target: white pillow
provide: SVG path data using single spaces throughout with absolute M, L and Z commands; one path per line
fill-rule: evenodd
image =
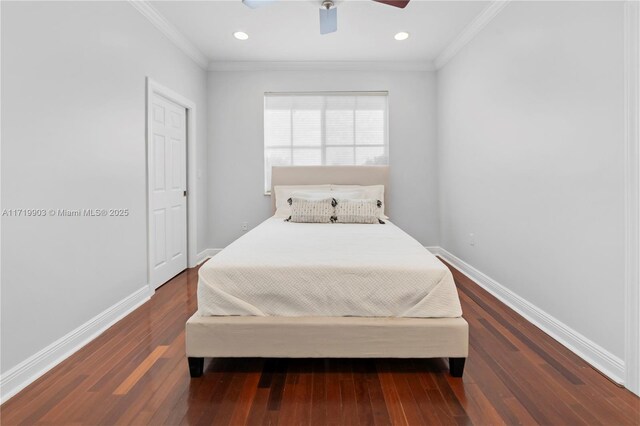
M 331 191 L 335 193 L 340 193 L 357 191 L 363 193 L 363 195 L 359 197 L 353 197 L 359 199 L 373 199 L 382 201 L 381 215 L 380 219 L 388 219 L 388 216 L 385 215 L 384 192 L 384 185 L 371 185 L 367 186 L 355 185 L 331 185 Z M 339 195 L 335 195 L 336 198 L 340 197 Z
M 331 185 L 327 184 L 321 185 L 276 185 L 271 196 L 275 196 L 275 201 L 276 209 L 275 216 L 286 218 L 291 215 L 291 210 L 287 200 L 292 197 L 293 192 L 302 191 L 310 193 L 327 192 L 331 191 Z
M 310 191 L 294 191 L 291 196 L 310 200 L 326 198 L 331 198 L 338 197 L 344 199 L 362 199 L 366 197 L 364 191 L 316 191 L 318 192 Z

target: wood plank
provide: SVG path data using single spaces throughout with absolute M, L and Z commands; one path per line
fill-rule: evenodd
M 167 350 L 168 346 L 158 346 L 151 352 L 129 376 L 122 383 L 113 393 L 115 395 L 123 395 L 129 392 L 130 390 L 140 379 Z
M 268 410 L 279 410 L 282 399 L 286 379 L 287 375 L 287 370 L 288 366 L 285 360 L 279 360 L 279 362 L 276 366 L 276 370 L 273 374 L 273 377 L 271 381 L 271 390 L 269 395 L 268 406 Z
M 312 387 L 311 404 L 311 424 L 316 425 L 323 425 L 327 423 L 327 410 L 326 393 L 325 370 L 325 364 L 322 359 L 317 359 L 313 361 Z
M 340 375 L 338 365 L 336 359 L 328 359 L 324 361 L 325 363 L 325 367 L 324 371 L 326 400 L 327 422 L 328 425 L 340 425 L 342 421 L 342 399 L 340 385 Z
M 397 425 L 410 425 L 403 409 L 402 404 L 395 385 L 393 373 L 390 369 L 389 363 L 385 360 L 382 360 L 377 363 L 381 366 L 378 370 L 378 375 L 384 398 L 392 424 Z
M 294 424 L 303 425 L 311 425 L 311 414 L 313 387 L 313 360 L 307 360 L 304 360 L 298 373 L 298 380 L 295 385 L 294 408 Z
M 229 421 L 229 424 L 236 425 L 246 424 L 249 417 L 249 414 L 258 390 L 258 386 L 261 376 L 262 362 L 257 360 L 256 361 L 260 369 L 253 370 L 248 374 L 243 387 L 240 393 L 240 397 L 234 407 L 232 415 Z
M 390 425 L 391 423 L 382 390 L 374 360 L 368 359 L 363 360 L 365 372 L 364 380 L 369 394 L 369 398 L 372 408 L 373 420 L 373 424 L 377 426 L 383 426 Z
M 360 424 L 358 416 L 358 412 L 352 368 L 352 360 L 341 360 L 339 378 L 342 412 L 342 425 L 356 425 Z

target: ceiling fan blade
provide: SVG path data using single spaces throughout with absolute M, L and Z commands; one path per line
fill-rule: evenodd
M 400 8 L 405 8 L 408 4 L 410 0 L 373 0 L 373 1 L 381 3 Z
M 256 9 L 265 6 L 270 5 L 270 4 L 275 2 L 277 0 L 242 0 L 242 3 L 252 9 Z
M 326 34 L 338 31 L 337 30 L 337 8 L 333 7 L 328 9 L 324 7 L 319 8 L 320 28 L 320 34 Z

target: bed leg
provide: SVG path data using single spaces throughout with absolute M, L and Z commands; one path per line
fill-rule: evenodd
M 449 363 L 450 373 L 452 377 L 462 377 L 463 375 L 464 367 L 466 359 L 467 358 L 449 358 Z
M 203 372 L 204 362 L 204 358 L 202 357 L 188 357 L 189 370 L 191 378 L 202 376 Z

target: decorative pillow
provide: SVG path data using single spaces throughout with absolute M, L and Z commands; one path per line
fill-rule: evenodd
M 384 224 L 385 222 L 380 219 L 381 215 L 382 203 L 380 200 L 370 199 L 337 199 L 335 207 L 335 216 L 334 221 L 338 223 Z
M 384 185 L 339 185 L 331 184 L 331 192 L 335 194 L 333 196 L 336 198 L 346 198 L 369 199 L 373 199 L 382 201 L 382 206 L 380 210 L 380 219 L 388 219 L 385 213 L 384 193 L 385 189 Z M 341 194 L 356 191 L 361 193 L 361 195 L 356 197 L 350 196 L 344 196 Z
M 314 199 L 310 199 L 293 197 L 288 199 L 291 211 L 291 214 L 285 221 L 301 223 L 328 223 L 334 221 L 334 208 L 336 204 L 336 200 L 332 198 Z

